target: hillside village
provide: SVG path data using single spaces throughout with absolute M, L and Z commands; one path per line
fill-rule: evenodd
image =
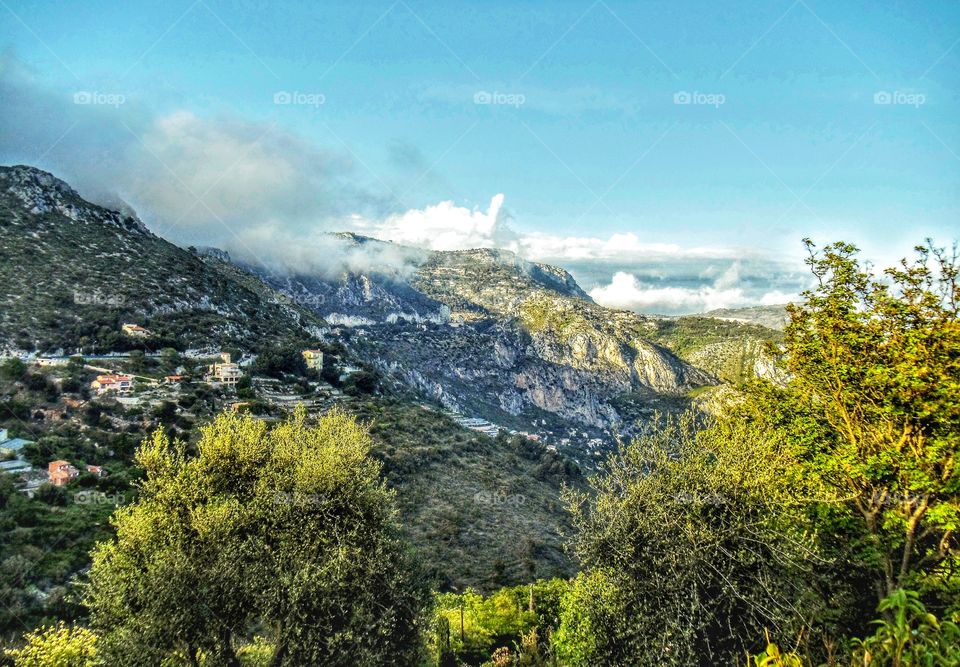
M 62 390 L 39 406 L 32 406 L 33 416 L 62 427 L 71 423 L 82 428 L 83 416 L 97 409 L 115 427 L 122 429 L 134 426 L 142 415 L 164 413 L 171 417 L 197 417 L 184 404 L 184 398 L 198 391 L 211 391 L 214 399 L 206 409 L 211 413 L 224 409 L 253 412 L 267 419 L 277 419 L 298 405 L 304 405 L 309 411 L 322 412 L 339 403 L 352 399 L 341 387 L 362 369 L 350 364 L 340 363 L 319 348 L 302 349 L 302 375 L 287 374 L 275 379 L 257 374 L 255 355 L 245 355 L 234 362 L 232 352 L 221 352 L 213 357 L 207 351 L 194 351 L 181 354 L 172 349 L 153 351 L 146 344 L 152 336 L 148 328 L 125 322 L 120 329 L 124 336 L 145 341 L 144 349 L 131 352 L 116 352 L 87 357 L 81 355 L 8 357 L 0 361 L 44 377 L 55 387 Z M 24 437 L 12 437 L 7 429 L 0 429 L 0 471 L 14 476 L 20 491 L 32 497 L 43 484 L 64 487 L 79 479 L 82 473 L 101 478 L 108 476 L 108 470 L 94 463 L 51 459 L 45 466 L 35 466 L 26 457 L 28 447 L 37 443 Z M 28 434 L 36 429 L 24 422 L 13 427 Z M 327 361 L 327 380 L 322 378 L 325 357 Z
M 294 363 L 288 372 L 267 374 L 257 363 L 257 355 L 222 351 L 214 355 L 208 350 L 193 350 L 180 353 L 172 349 L 153 350 L 148 346 L 153 334 L 140 324 L 122 323 L 121 330 L 125 337 L 143 341 L 144 349 L 93 355 L 49 356 L 30 355 L 18 360 L 28 368 L 49 378 L 52 384 L 69 389 L 37 410 L 45 420 L 82 427 L 83 415 L 97 409 L 115 429 L 131 429 L 143 424 L 146 415 L 164 414 L 167 418 L 194 420 L 204 416 L 184 405 L 184 398 L 207 391 L 212 399 L 205 407 L 205 415 L 225 409 L 240 412 L 251 412 L 268 421 L 276 421 L 302 405 L 312 414 L 322 414 L 332 407 L 352 400 L 357 392 L 356 379 L 372 390 L 367 371 L 317 347 L 298 350 L 302 363 Z M 15 477 L 18 490 L 32 497 L 45 484 L 62 488 L 78 480 L 82 474 L 104 479 L 109 470 L 94 462 L 55 459 L 37 466 L 24 457 L 25 448 L 36 443 L 25 438 L 9 437 L 5 429 L 0 432 L 1 470 Z M 422 403 L 423 409 L 440 411 L 462 427 L 491 438 L 502 435 L 522 437 L 536 443 L 543 441 L 547 451 L 558 452 L 557 444 L 566 449 L 578 435 L 588 451 L 601 452 L 603 440 L 589 437 L 588 432 L 554 432 L 544 420 L 538 433 L 511 428 L 454 410 Z M 68 378 L 80 378 L 80 386 L 64 380 Z M 590 467 L 589 458 L 580 464 Z

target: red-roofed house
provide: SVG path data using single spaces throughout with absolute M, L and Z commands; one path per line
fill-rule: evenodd
M 123 333 L 129 336 L 133 337 L 146 338 L 152 336 L 152 332 L 142 326 L 132 323 L 124 323 L 122 326 Z
M 100 395 L 110 392 L 123 393 L 128 393 L 132 392 L 133 386 L 133 377 L 129 375 L 109 374 L 98 375 L 96 380 L 91 383 L 91 387 Z
M 67 461 L 63 460 L 56 460 L 48 463 L 48 478 L 51 484 L 58 487 L 67 485 L 69 482 L 78 477 L 79 471 Z

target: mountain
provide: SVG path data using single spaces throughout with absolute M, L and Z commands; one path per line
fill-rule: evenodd
M 581 431 L 592 436 L 620 435 L 655 412 L 685 407 L 692 390 L 769 372 L 766 342 L 777 338 L 777 333 L 761 327 L 705 318 L 661 318 L 605 308 L 595 303 L 563 268 L 526 261 L 509 251 L 485 249 L 428 252 L 351 234 L 338 234 L 321 242 L 341 244 L 329 257 L 351 257 L 349 261 L 332 260 L 321 269 L 309 273 L 244 266 L 298 302 L 310 302 L 317 313 L 340 330 L 352 350 L 402 385 L 411 387 L 451 409 L 523 430 L 535 423 L 560 432 Z
M 125 343 L 118 330 L 124 321 L 144 325 L 154 333 L 153 343 L 197 347 L 237 346 L 249 349 L 290 337 L 316 338 L 326 325 L 316 314 L 289 301 L 248 274 L 176 246 L 150 232 L 135 215 L 111 210 L 83 200 L 70 186 L 48 173 L 29 166 L 0 167 L 0 340 L 4 349 L 25 351 L 85 348 L 110 349 Z
M 726 383 L 739 383 L 757 376 L 779 382 L 782 378 L 782 372 L 777 366 L 769 348 L 780 343 L 783 337 L 782 332 L 756 324 L 742 323 L 734 320 L 695 315 L 657 319 L 657 329 L 650 334 L 651 339 L 670 349 L 682 358 Z
M 182 249 L 151 233 L 135 216 L 92 204 L 51 174 L 28 167 L 0 167 L 0 353 L 96 347 L 104 351 L 138 345 L 118 332 L 123 321 L 145 324 L 155 335 L 146 344 L 206 347 L 235 346 L 253 353 L 274 343 L 298 338 L 334 342 L 335 334 L 320 316 L 303 305 L 323 301 L 310 294 L 276 291 L 217 248 Z M 426 401 L 411 401 L 408 392 L 342 397 L 338 405 L 368 425 L 373 441 L 372 455 L 384 463 L 384 481 L 395 490 L 404 533 L 435 586 L 489 590 L 535 577 L 571 576 L 576 569 L 562 547 L 562 533 L 572 528 L 560 497 L 562 485 L 584 488 L 580 470 L 571 460 L 526 437 L 492 437 L 470 429 Z M 197 417 L 200 425 L 236 397 L 207 391 L 199 401 L 193 387 L 174 389 L 159 403 L 150 398 L 131 410 L 109 399 L 88 403 L 100 418 L 93 427 L 65 408 L 63 420 L 35 416 L 53 408 L 48 395 L 30 391 L 30 382 L 0 377 L 0 425 L 30 426 L 30 432 L 49 436 L 68 459 L 82 456 L 71 447 L 100 447 L 100 443 L 122 441 L 127 449 L 148 432 L 138 418 L 157 414 L 150 404 L 174 406 L 176 416 L 166 426 Z M 381 308 L 386 313 L 389 300 L 423 309 L 439 307 L 394 273 Z M 344 310 L 369 281 L 358 273 L 332 298 Z M 337 240 L 373 248 L 380 243 L 350 235 Z M 65 367 L 45 367 L 29 377 L 43 378 L 42 373 L 68 373 Z M 111 463 L 125 467 L 131 463 L 128 452 Z M 12 421 L 12 405 L 22 408 L 22 417 Z M 358 359 L 337 354 L 339 362 L 354 364 Z M 87 371 L 81 386 L 93 378 Z M 308 283 L 318 289 L 328 283 Z
M 766 347 L 780 335 L 766 327 L 713 318 L 661 318 L 596 305 L 565 269 L 524 260 L 509 251 L 485 249 L 432 252 L 349 233 L 323 235 L 308 240 L 324 262 L 304 268 L 269 267 L 236 261 L 219 249 L 182 249 L 151 233 L 130 211 L 120 212 L 92 204 L 51 174 L 28 167 L 0 167 L 0 339 L 9 350 L 118 349 L 135 344 L 118 332 L 125 321 L 144 325 L 155 334 L 148 345 L 194 348 L 236 347 L 255 352 L 280 341 L 325 339 L 345 345 L 348 358 L 361 359 L 384 378 L 385 385 L 417 393 L 465 416 L 481 417 L 511 429 L 550 434 L 576 451 L 594 437 L 611 442 L 658 412 L 685 408 L 696 389 L 775 372 Z

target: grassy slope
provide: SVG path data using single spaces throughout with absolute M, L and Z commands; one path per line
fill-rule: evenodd
M 405 531 L 432 579 L 439 588 L 462 590 L 466 585 L 485 590 L 538 577 L 569 576 L 574 568 L 562 548 L 562 533 L 569 529 L 568 517 L 559 498 L 563 483 L 582 487 L 583 479 L 564 460 L 534 444 L 520 440 L 494 439 L 462 428 L 444 414 L 414 404 L 388 400 L 377 400 L 352 407 L 355 413 L 370 425 L 375 444 L 374 455 L 384 462 L 386 479 L 396 490 Z
M 658 320 L 657 331 L 648 335 L 651 340 L 670 349 L 678 356 L 728 382 L 740 382 L 752 377 L 756 362 L 764 362 L 768 357 L 763 347 L 769 342 L 779 343 L 782 339 L 782 333 L 762 326 L 698 316 L 690 316 Z

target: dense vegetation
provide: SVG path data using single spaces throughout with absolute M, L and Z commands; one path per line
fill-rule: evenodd
M 94 566 L 81 590 L 90 623 L 41 627 L 10 654 L 19 665 L 279 665 L 283 664 L 588 665 L 957 666 L 960 662 L 960 483 L 956 458 L 960 436 L 960 333 L 956 259 L 928 246 L 916 258 L 877 276 L 859 263 L 854 247 L 837 243 L 809 254 L 816 285 L 792 311 L 781 347 L 769 349 L 789 373 L 779 383 L 760 380 L 742 385 L 719 417 L 695 412 L 655 420 L 583 486 L 576 472 L 536 447 L 525 453 L 519 443 L 494 443 L 528 465 L 538 465 L 551 484 L 565 481 L 572 524 L 568 544 L 581 569 L 574 578 L 535 580 L 484 593 L 471 589 L 425 595 L 421 570 L 405 552 L 393 494 L 382 480 L 381 465 L 400 481 L 443 448 L 439 439 L 418 453 L 397 446 L 416 419 L 444 419 L 417 406 L 406 416 L 375 402 L 356 409 L 383 445 L 374 459 L 368 434 L 339 411 L 310 424 L 301 413 L 271 429 L 255 419 L 224 414 L 203 430 L 195 453 L 158 432 L 141 446 L 137 460 L 146 473 L 137 501 L 113 514 L 116 536 L 94 548 Z

